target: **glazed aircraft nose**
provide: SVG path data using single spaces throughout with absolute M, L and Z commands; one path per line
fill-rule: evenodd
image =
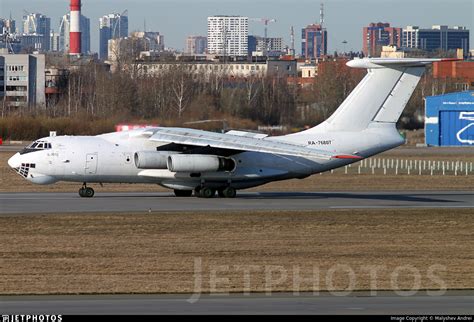
M 12 168 L 19 168 L 21 165 L 20 157 L 20 153 L 17 153 L 11 157 L 8 161 L 8 165 Z

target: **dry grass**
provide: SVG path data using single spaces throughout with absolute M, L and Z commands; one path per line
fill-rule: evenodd
M 249 190 L 252 191 L 349 191 L 374 190 L 471 190 L 474 185 L 474 176 L 457 175 L 459 176 L 449 175 L 444 176 L 438 175 L 433 176 L 425 175 L 421 176 L 415 175 L 383 175 L 380 169 L 377 170 L 378 174 L 374 175 L 370 174 L 351 174 L 345 175 L 343 169 L 337 169 L 334 174 L 328 173 L 312 176 L 302 180 L 289 180 L 281 182 L 275 182 Z M 44 186 L 35 185 L 25 180 L 8 167 L 7 160 L 14 152 L 0 152 L 0 192 L 75 192 L 80 188 L 80 183 L 60 183 Z M 455 154 L 447 156 L 445 155 L 427 154 L 412 156 L 401 156 L 395 152 L 389 152 L 382 156 L 388 158 L 399 158 L 417 160 L 459 160 L 465 162 L 473 162 L 473 155 Z M 107 192 L 130 191 L 170 191 L 157 185 L 135 184 L 106 184 L 102 187 L 91 185 L 99 191 Z
M 402 131 L 405 133 L 406 137 L 406 144 L 411 146 L 415 146 L 417 144 L 423 144 L 425 141 L 425 134 L 423 129 L 419 129 L 417 130 L 410 130 Z
M 367 210 L 300 212 L 185 213 L 133 214 L 90 214 L 11 216 L 0 216 L 0 294 L 101 293 L 145 293 L 194 292 L 194 260 L 199 257 L 202 261 L 203 291 L 209 291 L 209 277 L 213 270 L 217 270 L 217 290 L 240 292 L 244 289 L 243 267 L 253 265 L 250 281 L 251 291 L 267 291 L 264 268 L 277 270 L 271 279 L 278 279 L 282 269 L 289 277 L 273 285 L 272 290 L 287 291 L 294 290 L 293 281 L 294 267 L 299 268 L 301 277 L 312 277 L 314 267 L 319 269 L 320 282 L 317 289 L 327 289 L 326 278 L 329 269 L 335 265 L 347 265 L 356 273 L 355 289 L 370 289 L 369 275 L 363 267 L 370 265 L 381 265 L 377 278 L 377 289 L 393 289 L 391 279 L 397 267 L 409 265 L 421 273 L 421 288 L 440 289 L 438 281 L 429 278 L 428 270 L 431 265 L 443 265 L 445 270 L 435 270 L 434 274 L 449 288 L 457 289 L 474 288 L 474 246 L 473 242 L 474 214 L 471 209 L 458 210 Z M 408 289 L 413 287 L 413 274 L 406 270 L 401 270 L 398 280 L 398 287 Z M 348 275 L 340 269 L 334 276 L 334 289 L 345 289 L 348 284 Z M 302 282 L 300 290 L 312 290 L 312 282 Z

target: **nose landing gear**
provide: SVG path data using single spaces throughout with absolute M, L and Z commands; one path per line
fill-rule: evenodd
M 94 190 L 91 188 L 86 186 L 86 183 L 84 182 L 82 187 L 79 190 L 79 196 L 84 198 L 92 198 L 94 195 Z

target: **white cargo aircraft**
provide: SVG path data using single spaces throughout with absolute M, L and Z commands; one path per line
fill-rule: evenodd
M 441 59 L 399 59 L 365 58 L 350 61 L 346 64 L 351 67 L 368 69 L 368 73 L 330 118 L 313 128 L 290 135 L 270 137 L 264 135 L 238 131 L 231 131 L 223 134 L 191 129 L 155 127 L 93 136 L 58 136 L 39 139 L 9 159 L 8 164 L 19 174 L 35 184 L 50 184 L 58 181 L 83 182 L 79 192 L 80 197 L 93 197 L 95 191 L 85 183 L 150 183 L 173 189 L 176 196 L 186 197 L 193 195 L 205 198 L 213 197 L 217 191 L 220 197 L 232 198 L 236 196 L 236 190 L 254 187 L 274 181 L 305 177 L 349 164 L 404 144 L 404 140 L 396 129 L 396 123 L 428 64 Z

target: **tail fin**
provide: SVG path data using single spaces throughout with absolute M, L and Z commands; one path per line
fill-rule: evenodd
M 364 68 L 368 69 L 368 73 L 365 77 L 339 107 L 330 118 L 323 123 L 326 130 L 345 131 L 360 131 L 366 129 L 371 122 L 390 123 L 396 123 L 417 85 L 428 64 L 435 61 L 439 61 L 442 59 L 414 59 L 410 58 L 400 59 L 370 58 L 352 60 L 346 65 L 356 68 Z

